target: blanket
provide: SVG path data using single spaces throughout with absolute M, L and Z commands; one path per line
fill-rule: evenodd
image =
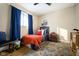
M 43 38 L 43 36 L 41 35 L 27 35 L 23 36 L 22 40 L 24 45 L 33 44 L 36 46 L 39 46 Z

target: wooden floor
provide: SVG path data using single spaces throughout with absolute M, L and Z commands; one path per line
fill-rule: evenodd
M 6 51 L 0 52 L 0 56 L 23 56 L 31 51 L 31 49 L 27 47 L 22 46 L 20 49 L 16 50 L 13 50 L 15 51 L 10 53 Z

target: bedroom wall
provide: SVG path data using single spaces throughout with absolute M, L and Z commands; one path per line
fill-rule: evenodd
M 76 8 L 75 6 L 76 12 L 76 28 L 78 28 L 79 30 L 79 4 L 76 4 Z
M 0 4 L 0 31 L 2 31 L 6 32 L 7 36 L 7 41 L 9 38 L 9 34 L 10 22 L 10 6 L 7 4 Z
M 69 35 L 72 30 L 75 26 L 75 19 L 76 21 L 75 16 L 75 7 L 74 6 L 72 7 L 66 8 L 62 10 L 56 11 L 49 14 L 47 14 L 43 16 L 41 16 L 41 21 L 44 20 L 46 20 L 48 23 L 49 28 L 50 26 L 50 33 L 53 32 L 57 32 L 59 34 L 60 40 L 61 41 L 65 42 L 63 41 L 68 42 L 69 42 L 70 38 L 69 36 L 71 35 Z
M 33 30 L 35 34 L 36 30 L 40 27 L 41 20 L 40 22 L 40 17 L 38 16 L 33 16 Z

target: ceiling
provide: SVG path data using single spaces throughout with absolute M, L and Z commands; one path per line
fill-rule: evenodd
M 53 12 L 54 11 L 55 11 L 69 7 L 76 5 L 73 3 L 53 3 L 51 4 L 53 5 L 49 6 L 44 3 L 40 3 L 37 5 L 32 5 L 35 3 L 21 3 L 20 5 L 27 9 L 29 11 L 35 14 L 36 15 L 42 15 Z

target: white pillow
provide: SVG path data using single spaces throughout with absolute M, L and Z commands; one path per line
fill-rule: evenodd
M 43 36 L 44 33 L 44 29 L 41 29 L 42 33 Z

